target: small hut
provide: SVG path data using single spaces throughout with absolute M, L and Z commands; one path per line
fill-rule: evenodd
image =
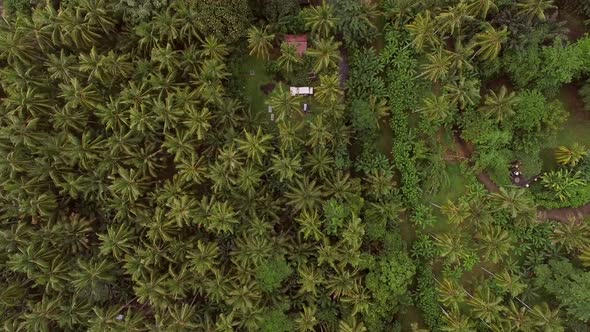
M 285 35 L 285 41 L 287 44 L 295 46 L 297 52 L 300 56 L 304 55 L 307 49 L 307 36 L 305 35 Z

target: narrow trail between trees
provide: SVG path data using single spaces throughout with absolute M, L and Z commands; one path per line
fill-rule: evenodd
M 465 158 L 469 161 L 470 165 L 473 166 L 473 162 L 471 161 L 471 157 L 474 151 L 473 145 L 467 142 L 461 138 L 459 130 L 454 130 L 454 136 L 456 144 L 459 149 L 459 153 Z M 483 172 L 480 172 L 475 175 L 478 179 L 485 187 L 489 192 L 499 192 L 499 186 L 491 179 L 487 173 Z
M 571 218 L 580 219 L 590 215 L 590 201 L 587 204 L 580 207 L 574 208 L 544 209 L 537 209 L 537 217 L 539 221 L 555 220 L 561 222 L 568 222 Z M 473 145 L 467 142 L 460 136 L 460 130 L 455 130 L 454 135 L 455 141 L 460 154 L 468 160 L 471 160 L 471 157 L 474 151 Z M 477 179 L 483 184 L 488 191 L 493 193 L 499 191 L 499 187 L 490 177 L 486 172 L 480 172 L 476 174 Z M 468 162 L 473 165 L 472 161 Z

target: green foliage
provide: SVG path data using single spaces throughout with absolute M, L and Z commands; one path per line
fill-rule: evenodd
M 270 310 L 262 316 L 261 328 L 260 331 L 269 332 L 286 332 L 294 330 L 294 322 L 282 311 L 278 309 Z
M 29 0 L 9 0 L 3 3 L 5 9 L 8 15 L 13 16 L 19 14 L 23 14 L 27 15 L 31 13 L 31 8 L 35 6 L 37 2 Z
M 420 205 L 416 206 L 410 218 L 411 222 L 417 226 L 423 229 L 433 225 L 437 220 L 433 213 L 432 208 L 423 204 L 418 204 Z
M 256 278 L 260 286 L 264 291 L 269 292 L 276 292 L 280 287 L 282 282 L 291 275 L 293 271 L 283 257 L 275 257 L 263 263 L 257 267 L 256 272 Z
M 589 112 L 590 112 L 590 81 L 586 81 L 583 86 L 579 89 L 579 93 L 583 100 L 584 104 L 584 109 Z
M 256 7 L 249 7 L 251 8 L 255 8 L 254 13 L 270 22 L 275 23 L 283 21 L 286 17 L 292 17 L 297 15 L 300 9 L 299 4 L 296 0 L 255 0 Z
M 247 0 L 213 0 L 209 1 L 198 1 L 194 10 L 197 14 L 196 18 L 203 28 L 202 32 L 206 35 L 213 35 L 227 43 L 235 42 L 240 38 L 244 36 L 248 26 L 248 21 L 251 14 Z
M 584 72 L 588 70 L 586 66 L 588 62 L 585 53 L 588 49 L 590 42 L 587 37 L 570 44 L 565 43 L 560 39 L 556 39 L 552 46 L 537 47 L 539 46 L 533 45 L 522 51 L 517 51 L 506 56 L 504 64 L 506 70 L 517 85 L 521 88 L 525 88 L 531 85 L 549 95 L 554 96 L 562 85 L 570 82 Z
M 416 305 L 421 311 L 422 315 L 427 326 L 429 327 L 430 331 L 439 331 L 442 323 L 442 314 L 438 300 L 438 294 L 436 286 L 436 281 L 431 267 L 425 264 L 420 264 L 417 269 L 418 273 L 417 280 Z
M 534 280 L 535 286 L 539 287 L 557 298 L 561 305 L 565 307 L 568 314 L 572 317 L 581 321 L 586 322 L 590 319 L 590 272 L 585 272 L 576 268 L 566 260 L 550 260 L 547 264 L 539 265 L 535 270 L 536 277 Z
M 376 263 L 376 268 L 367 275 L 366 280 L 367 288 L 372 292 L 375 302 L 370 308 L 367 318 L 367 322 L 369 326 L 373 326 L 377 330 L 382 330 L 391 318 L 391 314 L 395 313 L 398 309 L 402 301 L 405 301 L 403 297 L 416 272 L 416 266 L 405 252 L 390 251 L 388 254 L 380 258 Z
M 354 0 L 342 0 L 337 2 L 336 1 L 335 10 L 336 15 L 339 19 L 337 25 L 338 32 L 342 34 L 345 43 L 348 47 L 355 48 L 368 44 L 377 34 L 377 30 L 372 21 L 377 15 L 378 13 L 375 5 L 369 2 L 361 2 Z
M 417 239 L 413 242 L 412 247 L 412 256 L 418 258 L 425 260 L 429 260 L 436 257 L 438 254 L 438 250 L 433 241 L 431 237 L 425 234 L 420 234 Z

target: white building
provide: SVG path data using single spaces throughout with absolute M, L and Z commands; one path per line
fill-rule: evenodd
M 312 95 L 314 94 L 313 87 L 290 87 L 290 92 L 292 96 L 304 95 L 307 96 Z

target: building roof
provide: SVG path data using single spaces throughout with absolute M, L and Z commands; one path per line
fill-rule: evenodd
M 297 51 L 298 54 L 302 56 L 306 51 L 307 47 L 307 36 L 305 35 L 285 35 L 285 42 L 296 47 Z
M 290 87 L 290 92 L 292 96 L 303 95 L 313 95 L 313 87 Z

